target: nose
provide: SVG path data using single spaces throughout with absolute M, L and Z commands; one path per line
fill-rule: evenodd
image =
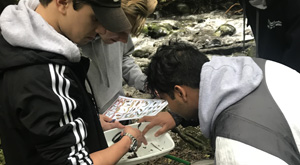
M 106 33 L 106 29 L 100 24 L 99 23 L 96 27 L 95 32 L 100 35 L 104 35 Z

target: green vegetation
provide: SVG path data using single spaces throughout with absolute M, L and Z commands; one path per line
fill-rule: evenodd
M 1 143 L 1 138 L 0 141 L 0 165 L 5 165 L 5 161 L 4 157 Z

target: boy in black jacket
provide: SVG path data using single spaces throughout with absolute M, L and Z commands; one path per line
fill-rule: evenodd
M 94 39 L 97 34 L 104 34 L 107 29 L 114 32 L 130 32 L 131 26 L 120 6 L 120 1 L 112 0 L 44 0 L 37 1 L 29 0 L 21 0 L 18 5 L 8 6 L 2 13 L 0 19 L 1 34 L 0 41 L 0 131 L 3 148 L 7 164 L 26 164 L 30 165 L 37 164 L 115 164 L 130 148 L 135 150 L 142 142 L 147 143 L 139 130 L 128 126 L 124 128 L 124 137 L 117 143 L 108 149 L 95 106 L 84 85 L 86 74 L 89 64 L 89 60 L 81 56 L 81 52 L 77 45 L 83 45 Z

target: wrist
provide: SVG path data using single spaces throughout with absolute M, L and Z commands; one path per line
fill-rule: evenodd
M 172 117 L 174 121 L 176 126 L 180 125 L 183 119 L 182 117 L 173 112 L 169 111 L 168 112 Z
M 124 137 L 128 137 L 129 138 L 131 142 L 130 145 L 129 152 L 135 152 L 137 150 L 138 146 L 138 142 L 136 138 L 129 133 L 125 133 L 124 136 Z
M 131 141 L 130 137 L 124 135 L 122 138 L 125 142 L 126 146 L 125 146 L 127 151 L 131 150 L 130 149 L 131 143 L 132 145 L 132 139 Z

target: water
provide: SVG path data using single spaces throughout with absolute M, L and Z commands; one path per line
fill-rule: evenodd
M 162 24 L 169 24 L 178 28 L 178 30 L 173 30 L 171 34 L 167 36 L 155 39 L 143 34 L 138 37 L 134 37 L 133 41 L 135 44 L 137 50 L 146 50 L 155 51 L 158 46 L 164 43 L 170 39 L 176 36 L 182 40 L 190 43 L 196 45 L 200 49 L 205 50 L 215 48 L 220 48 L 224 46 L 234 45 L 238 43 L 242 43 L 243 39 L 243 15 L 226 15 L 224 11 L 213 11 L 213 12 L 196 15 L 182 16 L 173 17 L 156 19 L 150 18 L 146 21 L 147 26 L 148 25 L 155 22 Z M 223 24 L 229 24 L 235 27 L 236 31 L 232 36 L 219 37 L 215 35 L 215 31 Z M 245 39 L 247 42 L 253 40 L 253 35 L 251 31 L 250 27 L 245 27 Z

